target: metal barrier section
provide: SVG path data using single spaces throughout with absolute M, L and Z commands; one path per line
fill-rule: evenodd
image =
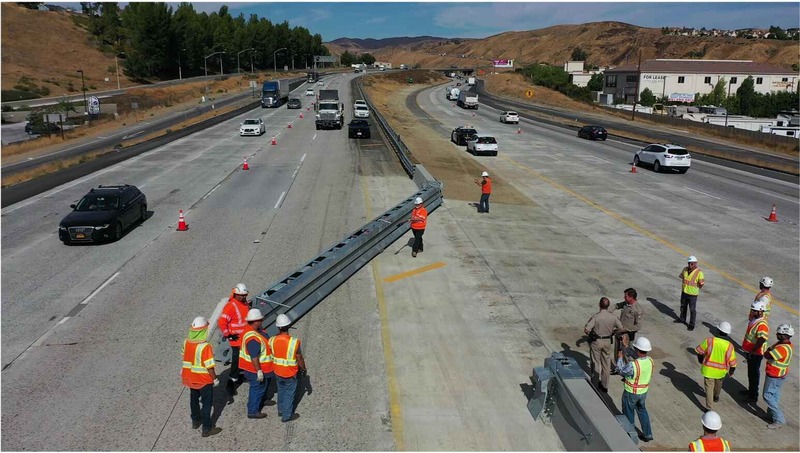
M 279 314 L 286 314 L 294 322 L 301 318 L 311 310 L 360 269 L 403 235 L 410 230 L 409 220 L 415 197 L 421 197 L 424 205 L 430 213 L 442 204 L 442 184 L 435 181 L 426 181 L 423 185 L 422 189 L 362 227 L 295 271 L 289 274 L 255 297 L 251 307 L 260 309 L 265 316 L 262 324 L 270 337 L 276 335 L 278 330 L 273 323 Z M 218 329 L 213 329 L 210 342 L 214 345 L 216 361 L 226 364 L 231 362 L 231 350 L 227 341 L 223 339 Z
M 528 408 L 534 419 L 544 422 L 549 419 L 567 451 L 639 451 L 637 434 L 634 428 L 624 416 L 613 414 L 590 383 L 588 377 L 580 368 L 575 360 L 557 352 L 546 359 L 543 367 L 537 367 L 533 369 L 532 381 L 534 385 L 534 393 L 528 404 Z

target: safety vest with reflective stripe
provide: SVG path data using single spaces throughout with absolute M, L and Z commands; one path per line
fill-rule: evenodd
M 710 337 L 705 339 L 703 343 L 696 347 L 695 351 L 704 358 L 701 369 L 701 373 L 704 377 L 714 379 L 721 379 L 727 374 L 729 367 L 736 367 L 737 365 L 735 350 L 730 342 L 724 339 L 715 337 Z
M 641 357 L 632 362 L 634 367 L 633 371 L 633 375 L 629 377 L 625 377 L 624 384 L 624 390 L 633 394 L 644 394 L 648 392 L 650 379 L 652 375 L 652 371 L 654 363 L 651 357 Z
M 252 363 L 252 359 L 247 348 L 248 341 L 257 341 L 260 345 L 260 352 L 258 357 L 260 366 L 263 373 L 272 373 L 274 369 L 271 351 L 268 345 L 268 339 L 248 325 L 242 338 L 242 346 L 239 352 L 239 369 L 253 373 L 257 372 Z
M 757 355 L 763 355 L 763 354 L 767 347 L 766 340 L 769 334 L 769 328 L 767 322 L 762 317 L 750 321 L 742 344 L 742 349 L 746 352 Z M 765 340 L 758 351 L 755 350 L 755 344 L 759 338 L 764 338 Z
M 766 296 L 767 300 L 766 308 L 763 314 L 763 317 L 765 321 L 769 321 L 768 320 L 771 310 L 772 294 L 767 292 L 759 292 L 756 296 L 754 300 L 754 301 L 758 301 L 761 298 Z
M 230 346 L 235 347 L 240 347 L 246 324 L 245 318 L 250 308 L 249 303 L 236 301 L 231 294 L 227 303 L 224 308 L 218 321 L 218 325 L 222 333 L 226 337 L 233 334 L 239 334 L 239 340 L 229 340 Z
M 724 452 L 731 451 L 729 442 L 720 437 L 708 438 L 701 437 L 689 444 L 689 451 L 696 452 Z
M 684 294 L 691 295 L 699 295 L 698 281 L 703 279 L 703 274 L 701 270 L 697 268 L 689 274 L 688 269 L 689 268 L 685 268 L 682 273 L 682 277 L 683 283 L 682 290 Z
M 183 362 L 181 375 L 183 384 L 188 387 L 195 389 L 199 389 L 209 384 L 214 384 L 208 369 L 215 366 L 212 346 L 206 342 L 196 342 L 188 340 L 184 340 L 183 351 Z
M 426 208 L 420 204 L 420 208 L 414 207 L 411 214 L 411 228 L 417 230 L 421 229 L 425 229 L 427 224 L 427 218 L 428 214 Z
M 793 353 L 793 347 L 791 343 L 782 343 L 775 346 L 772 350 L 767 352 L 766 357 L 767 361 L 766 368 L 766 375 L 775 378 L 783 378 L 788 372 Z
M 292 337 L 287 333 L 283 332 L 269 339 L 269 345 L 273 355 L 274 371 L 276 375 L 285 378 L 290 378 L 296 375 L 298 371 L 298 366 L 296 358 L 296 354 L 300 346 L 300 340 Z

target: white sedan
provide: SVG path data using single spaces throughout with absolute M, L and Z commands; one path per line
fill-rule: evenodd
M 686 173 L 691 165 L 691 156 L 685 148 L 674 144 L 651 144 L 636 152 L 633 159 L 634 165 L 639 166 L 642 164 L 647 164 L 652 165 L 655 172 L 660 172 L 665 169 L 676 169 L 680 173 Z
M 317 82 L 317 85 L 320 86 L 324 86 L 324 82 L 320 80 L 320 81 Z
M 257 118 L 253 119 L 245 119 L 243 123 L 241 123 L 239 132 L 241 136 L 250 135 L 254 135 L 259 136 L 266 133 L 265 124 L 261 118 Z
M 500 122 L 503 123 L 511 123 L 518 124 L 519 122 L 519 117 L 516 111 L 502 111 L 500 115 Z
M 315 94 L 314 89 L 310 88 L 305 90 L 305 96 L 314 96 Z

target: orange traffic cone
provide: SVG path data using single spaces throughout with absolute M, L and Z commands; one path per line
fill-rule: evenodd
M 771 222 L 778 222 L 778 220 L 776 212 L 776 206 L 777 205 L 773 204 L 772 209 L 767 220 Z
M 518 129 L 517 134 L 521 134 L 521 128 L 518 127 Z
M 177 231 L 187 231 L 188 229 L 188 225 L 185 220 L 185 217 L 181 209 L 179 212 L 179 220 L 177 228 Z
M 242 165 L 242 170 L 249 170 L 249 167 L 246 156 L 244 159 L 243 167 Z
M 633 163 L 631 169 L 628 171 L 631 173 L 637 173 L 637 170 L 636 165 L 637 164 Z
M 273 136 L 271 141 L 271 145 L 277 145 L 276 137 L 274 136 Z
M 300 119 L 303 119 L 304 117 L 303 113 L 301 112 L 299 116 Z
M 292 124 L 290 121 L 288 124 L 288 128 L 290 129 L 292 128 Z

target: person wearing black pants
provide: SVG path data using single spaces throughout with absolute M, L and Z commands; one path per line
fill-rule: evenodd
M 423 252 L 423 241 L 422 237 L 426 227 L 428 214 L 426 208 L 422 205 L 423 201 L 421 197 L 417 197 L 414 202 L 415 206 L 412 210 L 410 220 L 411 228 L 414 235 L 414 241 L 412 247 L 412 257 L 416 257 L 418 252 Z

